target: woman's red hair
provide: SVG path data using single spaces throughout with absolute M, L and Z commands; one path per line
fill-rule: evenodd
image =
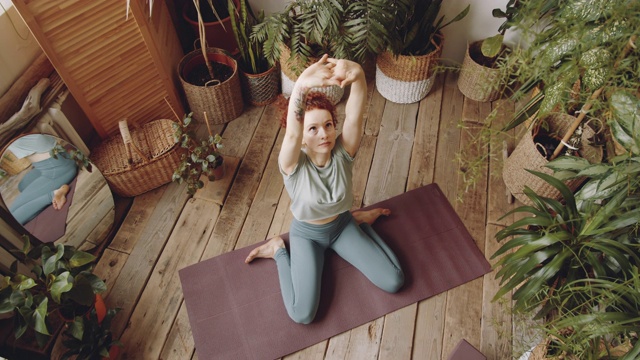
M 313 91 L 308 93 L 306 99 L 306 110 L 312 110 L 316 109 L 325 110 L 329 111 L 333 120 L 334 126 L 337 126 L 336 108 L 327 97 L 325 94 L 317 91 Z M 289 99 L 281 98 L 278 103 L 278 107 L 282 110 L 282 114 L 280 120 L 281 126 L 286 129 L 287 113 L 288 109 Z

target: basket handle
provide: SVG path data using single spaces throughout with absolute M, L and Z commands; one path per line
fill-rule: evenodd
M 140 149 L 133 143 L 128 126 L 127 119 L 119 120 L 119 127 L 122 138 L 126 149 L 127 149 L 128 163 L 131 164 L 132 160 L 131 147 L 145 162 L 149 162 L 148 157 L 144 155 Z

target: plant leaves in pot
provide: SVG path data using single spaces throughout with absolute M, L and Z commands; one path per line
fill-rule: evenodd
M 432 1 L 414 0 L 408 11 L 399 13 L 388 26 L 392 31 L 392 36 L 387 49 L 378 56 L 376 64 L 376 88 L 385 99 L 398 103 L 413 103 L 421 100 L 429 93 L 435 81 L 435 73 L 434 68 L 437 64 L 442 51 L 444 37 L 441 32 L 442 29 L 452 23 L 460 20 L 466 16 L 471 6 L 468 6 L 449 22 L 442 25 L 445 16 L 437 18 L 442 1 Z
M 231 32 L 231 19 L 227 6 L 227 0 L 200 0 L 199 2 L 191 1 L 185 1 L 182 10 L 182 18 L 191 28 L 196 37 L 200 36 L 200 23 L 198 17 L 199 12 L 202 18 L 202 26 L 209 43 L 209 46 L 223 49 L 235 56 L 238 53 L 239 49 L 236 39 Z M 237 6 L 240 1 L 234 0 Z

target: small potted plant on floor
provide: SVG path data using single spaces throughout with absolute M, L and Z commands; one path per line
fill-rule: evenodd
M 500 88 L 501 81 L 500 76 L 500 71 L 497 67 L 497 62 L 505 56 L 510 49 L 504 43 L 504 36 L 506 31 L 511 27 L 511 23 L 517 11 L 518 0 L 509 0 L 505 12 L 497 8 L 493 10 L 492 15 L 496 18 L 503 18 L 506 20 L 500 26 L 498 30 L 499 34 L 485 39 L 473 42 L 468 45 L 457 83 L 460 90 L 465 96 L 476 101 L 485 102 L 496 100 L 504 91 Z
M 224 163 L 223 158 L 219 151 L 222 146 L 222 140 L 221 136 L 217 134 L 213 135 L 211 130 L 206 121 L 209 135 L 206 139 L 202 139 L 198 138 L 195 132 L 195 123 L 192 118 L 192 114 L 187 114 L 180 123 L 174 124 L 174 137 L 181 147 L 187 150 L 182 156 L 181 161 L 173 175 L 172 180 L 179 183 L 186 182 L 188 194 L 193 195 L 196 191 L 205 185 L 200 176 L 205 175 L 209 181 L 213 181 L 221 179 L 224 175 Z M 205 112 L 205 119 L 208 117 Z
M 232 28 L 238 44 L 239 52 L 239 62 L 242 88 L 244 93 L 244 98 L 252 105 L 260 106 L 268 104 L 275 100 L 280 91 L 279 84 L 279 75 L 276 64 L 269 64 L 263 53 L 263 44 L 254 37 L 250 37 L 254 26 L 264 21 L 264 12 L 262 11 L 256 15 L 252 10 L 247 0 L 239 0 L 240 4 L 237 8 L 233 2 L 228 0 Z
M 409 11 L 400 13 L 389 26 L 391 33 L 391 38 L 387 50 L 378 55 L 376 66 L 376 86 L 381 95 L 388 100 L 398 103 L 413 103 L 419 101 L 427 95 L 433 85 L 435 77 L 434 69 L 440 57 L 444 40 L 441 30 L 445 27 L 464 18 L 469 10 L 469 5 L 449 22 L 443 24 L 444 16 L 438 17 L 442 1 L 420 1 L 413 1 Z
M 193 0 L 198 16 L 200 27 L 200 48 L 185 55 L 180 62 L 178 68 L 178 74 L 191 110 L 197 120 L 204 121 L 203 113 L 207 112 L 213 124 L 220 124 L 228 122 L 238 117 L 243 111 L 244 106 L 242 96 L 237 62 L 230 53 L 223 49 L 208 47 L 206 35 L 204 29 L 204 21 L 200 9 L 200 0 Z
M 51 326 L 52 317 L 61 317 L 72 322 L 76 315 L 85 315 L 94 304 L 96 295 L 106 290 L 106 286 L 103 281 L 91 272 L 95 256 L 78 250 L 71 246 L 47 243 L 33 247 L 25 235 L 23 249 L 15 252 L 23 264 L 30 270 L 31 274 L 21 274 L 17 272 L 17 261 L 12 265 L 11 274 L 0 279 L 0 313 L 13 313 L 15 338 L 19 339 L 28 331 L 33 330 L 36 339 L 41 346 L 48 342 L 55 331 Z

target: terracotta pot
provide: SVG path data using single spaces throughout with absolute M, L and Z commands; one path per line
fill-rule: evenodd
M 232 29 L 231 18 L 228 16 L 220 21 L 206 22 L 204 23 L 206 39 L 209 47 L 214 47 L 221 48 L 235 55 L 239 53 L 239 48 Z M 188 23 L 195 33 L 196 38 L 199 37 L 199 30 L 197 18 L 197 13 L 192 1 L 186 1 L 183 7 L 182 14 L 183 19 Z M 238 0 L 233 0 L 238 9 L 240 5 Z M 201 0 L 201 2 L 205 2 L 205 5 L 208 6 L 205 0 Z

